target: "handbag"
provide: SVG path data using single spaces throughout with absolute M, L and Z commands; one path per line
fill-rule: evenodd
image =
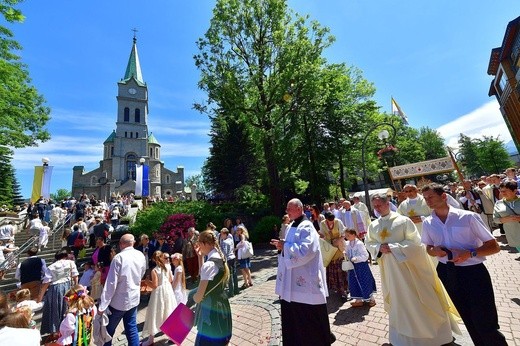
M 342 263 L 341 267 L 343 271 L 345 271 L 354 270 L 354 266 L 352 262 L 349 260 L 345 258 L 342 262 Z
M 248 241 L 246 241 L 246 250 L 245 248 L 246 254 L 250 257 L 254 256 L 254 251 L 252 243 Z
M 240 258 L 242 259 L 246 259 L 252 257 L 254 254 L 253 248 L 251 243 L 248 241 L 244 241 L 244 246 L 243 246 L 239 249 L 240 253 Z
M 170 315 L 163 323 L 160 327 L 160 330 L 170 338 L 175 344 L 180 345 L 185 339 L 190 332 L 194 324 L 195 316 L 194 312 L 183 303 L 179 303 L 178 305 Z

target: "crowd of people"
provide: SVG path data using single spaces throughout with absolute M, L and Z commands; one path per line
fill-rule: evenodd
M 278 268 L 275 293 L 280 296 L 283 343 L 289 345 L 330 345 L 335 339 L 329 324 L 326 304 L 330 294 L 336 294 L 354 308 L 377 305 L 374 294 L 378 289 L 370 266 L 378 264 L 381 275 L 382 303 L 389 319 L 389 342 L 394 345 L 439 345 L 452 343 L 452 333 L 460 333 L 457 320 L 462 319 L 475 345 L 507 345 L 504 336 L 500 333 L 491 279 L 484 263 L 485 257 L 500 251 L 497 242 L 490 231 L 499 227 L 510 246 L 520 251 L 520 211 L 518 179 L 509 169 L 507 176 L 494 175 L 447 185 L 431 184 L 419 188 L 412 184 L 406 184 L 398 195 L 371 195 L 372 212 L 358 197 L 327 202 L 320 206 L 303 205 L 297 198 L 287 202 L 287 213 L 273 229 L 272 245 L 278 250 Z M 25 345 L 39 345 L 41 338 L 64 345 L 83 344 L 109 345 L 118 325 L 122 319 L 128 345 L 151 345 L 161 326 L 179 304 L 196 305 L 197 345 L 227 345 L 232 337 L 232 322 L 229 298 L 254 285 L 251 273 L 252 247 L 247 229 L 240 218 L 225 220 L 220 230 L 211 222 L 202 233 L 191 227 L 184 233 L 166 237 L 163 233 L 142 234 L 137 241 L 132 234 L 124 232 L 108 241 L 120 226 L 119 220 L 131 203 L 131 198 L 116 199 L 106 205 L 82 196 L 79 200 L 69 199 L 60 205 L 41 208 L 41 203 L 36 203 L 33 210 L 34 217 L 26 227 L 27 232 L 38 236 L 39 240 L 17 267 L 15 276 L 20 283 L 15 302 L 9 306 L 5 295 L 0 295 L 0 341 L 20 335 L 22 327 L 32 331 L 26 335 Z M 55 261 L 50 265 L 37 254 L 47 246 L 49 227 L 65 221 L 62 249 L 55 253 Z M 137 309 L 144 293 L 149 293 L 146 317 L 141 340 L 137 328 Z M 0 228 L 0 242 L 13 242 L 15 234 L 9 224 Z M 91 256 L 82 261 L 83 273 L 80 277 L 77 262 L 86 246 L 93 249 Z M 37 330 L 31 316 L 38 310 L 42 310 L 42 323 Z M 13 249 L 3 245 L 2 255 Z M 239 268 L 242 275 L 243 286 L 239 287 Z M 187 283 L 197 287 L 188 293 Z

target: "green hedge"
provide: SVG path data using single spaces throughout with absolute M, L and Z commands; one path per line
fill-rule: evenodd
M 234 203 L 212 204 L 205 201 L 183 201 L 174 203 L 166 202 L 155 203 L 138 212 L 135 223 L 129 228 L 134 235 L 146 234 L 150 235 L 159 230 L 161 225 L 165 222 L 168 216 L 175 214 L 189 214 L 194 215 L 196 223 L 196 229 L 200 231 L 205 230 L 207 223 L 212 222 L 217 226 L 217 230 L 221 229 L 226 218 L 234 219 L 240 217 L 250 232 L 259 219 L 268 214 L 268 210 L 264 208 L 255 209 L 242 203 L 232 204 Z
M 250 239 L 253 244 L 262 243 L 266 244 L 270 242 L 273 237 L 273 226 L 276 225 L 280 228 L 281 221 L 280 217 L 269 215 L 271 216 L 266 216 L 260 219 L 258 223 L 257 223 L 252 230 L 253 231 L 249 230 Z

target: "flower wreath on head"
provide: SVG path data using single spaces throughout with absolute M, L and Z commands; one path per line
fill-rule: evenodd
M 83 290 L 79 290 L 74 293 L 74 294 L 67 296 L 64 297 L 64 299 L 68 302 L 72 302 L 76 300 L 81 297 L 81 298 L 85 297 L 88 293 L 89 292 L 85 289 Z

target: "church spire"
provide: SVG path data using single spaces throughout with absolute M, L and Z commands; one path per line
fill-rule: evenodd
M 127 66 L 123 80 L 125 83 L 133 77 L 139 85 L 143 85 L 145 84 L 142 76 L 139 59 L 137 49 L 136 40 L 137 42 L 136 34 L 137 30 L 133 29 L 134 33 L 132 50 L 131 51 Z

